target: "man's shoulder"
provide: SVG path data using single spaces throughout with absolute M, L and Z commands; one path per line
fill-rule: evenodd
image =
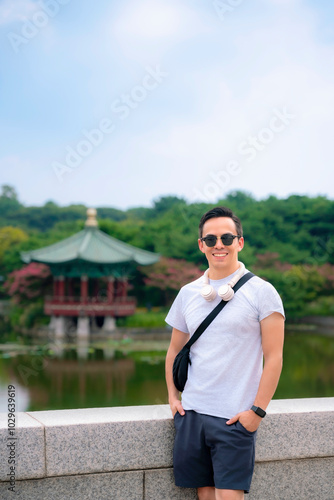
M 256 304 L 270 303 L 273 301 L 275 302 L 280 297 L 278 292 L 274 286 L 268 281 L 256 275 L 247 282 L 248 287 L 244 290 L 246 296 Z
M 249 285 L 253 287 L 254 289 L 258 289 L 262 288 L 267 289 L 271 288 L 270 289 L 274 288 L 272 284 L 264 279 L 258 276 L 254 273 L 254 276 L 248 281 Z
M 203 276 L 200 276 L 200 277 L 193 281 L 188 283 L 181 287 L 180 292 L 185 293 L 196 291 L 203 286 Z

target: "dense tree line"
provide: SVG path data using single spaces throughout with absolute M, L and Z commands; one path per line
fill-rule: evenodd
M 322 196 L 312 198 L 305 196 L 293 195 L 285 199 L 279 199 L 273 196 L 259 201 L 246 193 L 238 191 L 228 194 L 225 199 L 220 200 L 215 204 L 229 206 L 242 220 L 246 245 L 242 255 L 248 266 L 257 262 L 257 255 L 272 252 L 278 254 L 279 261 L 294 264 L 314 264 L 314 259 L 334 264 L 333 244 L 331 243 L 334 227 L 334 202 Z M 188 204 L 184 199 L 173 196 L 165 196 L 154 201 L 152 208 L 141 207 L 124 210 L 107 207 L 97 207 L 100 229 L 126 242 L 161 254 L 167 257 L 186 259 L 195 263 L 202 263 L 203 259 L 197 248 L 197 231 L 199 219 L 206 210 L 212 208 L 213 204 L 199 203 Z M 2 186 L 2 192 L 0 196 L 0 226 L 2 230 L 1 245 L 8 245 L 12 239 L 14 245 L 28 249 L 51 243 L 69 235 L 83 228 L 87 207 L 81 205 L 59 206 L 51 201 L 40 207 L 27 207 L 20 203 L 14 189 L 9 186 Z M 3 236 L 4 228 L 16 228 L 12 235 Z
M 334 237 L 334 201 L 323 196 L 313 197 L 294 195 L 282 200 L 272 195 L 263 200 L 257 200 L 248 193 L 237 191 L 228 194 L 225 199 L 218 200 L 216 204 L 198 203 L 189 203 L 184 199 L 174 196 L 166 196 L 155 199 L 151 207 L 138 207 L 124 210 L 108 207 L 97 207 L 99 226 L 102 231 L 132 245 L 158 253 L 168 259 L 182 259 L 203 270 L 206 266 L 205 257 L 199 252 L 197 244 L 199 218 L 204 212 L 216 205 L 229 206 L 240 218 L 244 226 L 245 247 L 239 257 L 246 266 L 275 285 L 283 297 L 287 311 L 292 317 L 311 312 L 326 314 L 334 314 L 333 292 L 334 288 Z M 5 281 L 9 273 L 22 267 L 20 251 L 38 248 L 61 240 L 82 229 L 86 218 L 86 207 L 82 205 L 73 205 L 62 207 L 51 201 L 40 207 L 24 206 L 18 199 L 15 189 L 10 186 L 2 186 L 0 198 L 0 273 Z M 146 300 L 143 290 L 148 283 L 153 283 L 149 273 L 156 274 L 155 267 L 138 271 L 134 293 Z M 156 302 L 167 294 L 158 293 L 158 284 L 155 284 L 156 295 L 149 294 Z

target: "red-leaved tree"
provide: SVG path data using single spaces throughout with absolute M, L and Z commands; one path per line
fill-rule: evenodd
M 144 280 L 146 286 L 156 288 L 164 292 L 166 305 L 170 305 L 169 304 L 175 295 L 175 291 L 177 291 L 186 284 L 200 277 L 204 273 L 198 267 L 184 260 L 162 257 L 159 262 L 150 266 L 144 267 L 142 269 L 143 274 L 146 276 Z
M 279 253 L 273 252 L 267 252 L 263 254 L 257 254 L 256 257 L 257 261 L 253 267 L 255 269 L 270 269 L 279 271 L 284 272 L 290 270 L 292 266 L 291 264 L 284 262 L 279 261 Z
M 326 292 L 329 293 L 333 294 L 334 290 L 334 265 L 332 265 L 328 263 L 318 266 L 318 270 L 319 274 L 325 278 L 325 285 L 324 287 Z
M 12 297 L 15 303 L 24 303 L 43 296 L 48 290 L 51 284 L 52 278 L 49 267 L 43 264 L 35 263 L 33 262 L 24 267 L 9 274 L 7 280 L 4 284 L 4 288 L 8 295 Z

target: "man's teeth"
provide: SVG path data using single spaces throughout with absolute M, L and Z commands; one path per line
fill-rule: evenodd
M 215 256 L 222 257 L 227 255 L 227 253 L 223 253 L 219 254 L 217 253 L 212 254 Z

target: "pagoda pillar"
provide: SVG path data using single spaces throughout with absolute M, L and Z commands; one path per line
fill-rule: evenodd
M 82 339 L 86 339 L 89 338 L 90 332 L 89 316 L 80 316 L 78 317 L 77 330 L 77 336 L 78 340 Z
M 90 333 L 90 327 L 89 316 L 84 315 L 84 310 L 82 315 L 78 317 L 77 330 L 77 339 L 85 339 L 89 337 Z M 80 292 L 81 294 L 80 299 L 81 303 L 86 303 L 88 299 L 88 275 L 81 275 L 81 287 Z
M 57 299 L 58 295 L 58 279 L 55 275 L 53 278 L 53 300 Z
M 108 332 L 114 332 L 116 329 L 116 321 L 114 317 L 110 316 L 105 316 L 104 321 L 103 327 L 103 331 Z
M 120 294 L 119 295 L 122 301 L 126 301 L 125 300 L 127 296 L 127 294 L 128 282 L 126 276 L 125 278 L 121 278 L 119 282 L 120 292 Z
M 94 280 L 94 287 L 93 296 L 95 301 L 98 301 L 99 295 L 99 280 L 100 279 L 96 278 Z
M 54 330 L 55 338 L 59 340 L 64 338 L 65 336 L 66 331 L 65 318 L 64 316 L 57 316 L 59 317 L 55 317 L 54 324 Z
M 51 320 L 52 324 L 53 323 L 55 338 L 60 340 L 64 338 L 66 333 L 66 324 L 65 317 L 60 315 Z M 64 302 L 65 298 L 65 280 L 64 276 L 58 276 L 55 280 L 55 285 L 54 289 L 56 293 L 57 302 Z
M 109 304 L 113 303 L 114 299 L 116 295 L 115 284 L 115 278 L 112 276 L 108 276 L 107 287 L 107 303 Z M 102 329 L 107 333 L 114 332 L 116 328 L 116 322 L 114 317 L 110 316 L 105 316 L 103 325 Z M 117 288 L 117 293 L 118 291 L 118 286 Z
M 67 283 L 68 285 L 67 296 L 73 298 L 73 278 L 68 278 Z
M 58 279 L 58 294 L 61 302 L 62 300 L 63 302 L 65 295 L 65 280 L 64 276 L 59 276 Z
M 52 301 L 58 301 L 58 278 L 57 276 L 53 276 L 53 294 Z M 51 332 L 56 332 L 57 328 L 57 319 L 55 315 L 51 315 L 49 326 L 50 327 L 48 327 Z
M 107 287 L 107 301 L 108 303 L 112 303 L 114 298 L 114 281 L 115 281 L 113 276 L 109 276 L 108 278 Z
M 81 296 L 80 298 L 81 302 L 87 302 L 88 296 L 88 276 L 86 275 L 82 275 L 81 278 Z

